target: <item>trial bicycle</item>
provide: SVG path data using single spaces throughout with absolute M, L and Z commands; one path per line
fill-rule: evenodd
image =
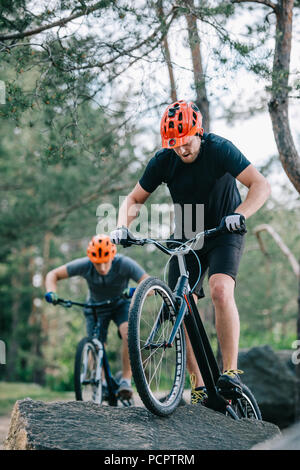
M 100 406 L 105 401 L 111 406 L 132 406 L 134 402 L 132 398 L 125 399 L 117 395 L 120 380 L 122 373 L 117 373 L 114 377 L 111 371 L 107 354 L 103 342 L 99 340 L 100 334 L 101 311 L 99 308 L 109 307 L 114 303 L 121 299 L 127 298 L 126 293 L 114 299 L 96 303 L 82 303 L 58 298 L 56 302 L 66 308 L 70 308 L 73 306 L 79 306 L 85 308 L 91 309 L 94 317 L 94 327 L 92 336 L 82 338 L 78 344 L 76 350 L 74 368 L 74 387 L 76 400 L 81 401 L 92 401 Z M 107 386 L 103 387 L 103 377 L 105 377 Z
M 188 254 L 202 237 L 207 238 L 215 236 L 228 230 L 221 226 L 216 228 L 199 233 L 196 237 L 184 243 L 176 242 L 180 245 L 175 248 L 170 248 L 153 239 L 137 239 L 128 230 L 126 238 L 119 240 L 124 247 L 151 244 L 167 255 L 177 257 L 180 273 L 174 293 L 164 281 L 155 277 L 150 277 L 141 282 L 136 289 L 132 299 L 129 314 L 129 352 L 133 376 L 136 387 L 141 399 L 146 407 L 155 414 L 161 416 L 170 415 L 180 403 L 185 383 L 186 351 L 184 325 L 190 340 L 207 392 L 208 398 L 206 406 L 210 408 L 223 413 L 235 419 L 248 418 L 260 420 L 261 414 L 254 396 L 246 385 L 230 389 L 226 394 L 216 387 L 217 381 L 221 374 L 193 296 L 193 290 L 189 284 L 189 274 L 187 270 L 184 256 Z

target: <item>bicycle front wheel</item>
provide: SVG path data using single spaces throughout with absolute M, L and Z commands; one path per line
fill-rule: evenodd
M 98 404 L 102 404 L 102 388 L 101 371 L 97 371 L 98 354 L 92 340 L 88 338 L 83 338 L 78 344 L 75 357 L 74 378 L 75 394 L 76 400 L 83 401 L 92 401 Z
M 128 339 L 130 359 L 134 381 L 138 392 L 145 406 L 152 412 L 160 416 L 170 415 L 180 403 L 184 385 L 185 373 L 185 338 L 183 326 L 179 328 L 172 345 L 167 346 L 176 318 L 175 298 L 169 287 L 162 281 L 156 278 L 151 277 L 144 280 L 137 288 L 132 300 L 129 315 L 129 335 Z

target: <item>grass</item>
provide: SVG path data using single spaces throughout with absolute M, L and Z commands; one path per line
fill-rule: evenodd
M 74 400 L 74 392 L 57 392 L 33 383 L 0 382 L 0 416 L 6 415 L 10 414 L 16 401 L 26 398 L 30 398 L 34 400 L 44 401 L 46 402 L 51 401 L 70 400 Z

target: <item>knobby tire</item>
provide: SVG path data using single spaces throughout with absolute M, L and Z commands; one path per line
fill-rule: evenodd
M 128 342 L 130 359 L 134 382 L 140 397 L 146 407 L 153 413 L 160 416 L 170 415 L 180 403 L 183 391 L 185 378 L 185 362 L 186 358 L 185 339 L 183 325 L 181 325 L 175 338 L 172 348 L 156 347 L 147 350 L 143 347 L 145 339 L 148 338 L 160 311 L 161 320 L 154 339 L 153 344 L 161 344 L 168 339 L 175 320 L 175 298 L 170 288 L 161 280 L 153 277 L 149 277 L 139 284 L 132 299 L 129 314 L 129 327 Z M 155 292 L 152 296 L 147 294 Z
M 86 355 L 89 350 L 91 355 L 92 353 L 93 365 L 94 366 L 91 370 L 89 375 L 91 379 L 96 376 L 97 354 L 95 346 L 90 338 L 85 337 L 78 343 L 76 351 L 74 369 L 74 382 L 75 394 L 76 400 L 81 401 L 93 401 L 100 405 L 101 405 L 102 401 L 102 388 L 101 373 L 100 376 L 100 383 L 92 385 L 90 385 L 91 389 L 91 398 L 87 399 L 84 395 L 85 391 L 89 385 L 83 385 L 81 382 L 81 377 L 82 371 L 83 361 L 87 360 Z M 97 394 L 97 400 L 95 398 Z

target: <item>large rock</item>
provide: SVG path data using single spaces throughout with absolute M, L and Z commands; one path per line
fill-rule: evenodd
M 300 450 L 300 421 L 289 428 L 283 431 L 282 435 L 279 435 L 271 439 L 256 445 L 251 449 L 256 450 Z
M 276 354 L 270 346 L 266 345 L 261 347 L 255 347 L 239 353 L 239 360 L 238 367 L 246 372 L 242 376 L 242 380 L 251 390 L 255 396 L 261 410 L 262 416 L 264 420 L 274 423 L 281 428 L 285 428 L 295 422 L 296 401 L 297 391 L 300 385 L 291 367 L 287 355 L 283 361 L 280 356 Z
M 278 427 L 270 423 L 245 419 L 236 421 L 224 415 L 201 406 L 189 405 L 179 407 L 172 415 L 166 418 L 157 417 L 144 408 L 137 407 L 127 408 L 100 407 L 93 403 L 83 402 L 62 402 L 46 403 L 27 399 L 16 402 L 12 415 L 9 432 L 4 448 L 8 450 L 60 449 L 69 450 L 81 449 L 96 450 L 184 450 L 213 449 L 217 450 L 238 449 L 250 449 L 259 442 L 265 441 L 279 434 Z

